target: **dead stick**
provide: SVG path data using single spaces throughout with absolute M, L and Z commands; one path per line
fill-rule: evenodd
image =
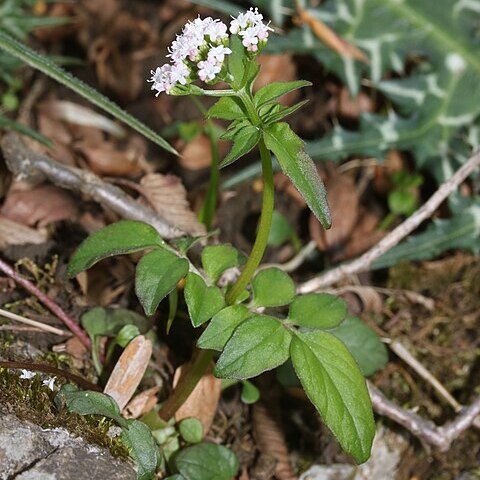
M 47 324 L 30 319 L 16 314 L 0 308 L 0 316 L 28 325 L 35 327 L 38 329 L 61 336 L 66 336 L 71 335 L 67 332 Z
M 148 206 L 140 204 L 118 187 L 105 182 L 93 173 L 79 169 L 60 164 L 46 155 L 35 152 L 26 147 L 24 143 L 17 134 L 11 133 L 4 136 L 1 143 L 2 151 L 9 169 L 19 178 L 24 180 L 39 181 L 46 179 L 63 188 L 82 193 L 96 201 L 101 205 L 109 208 L 124 218 L 146 222 L 154 227 L 164 239 L 179 238 L 186 233 L 171 225 Z
M 91 349 L 91 343 L 89 337 L 81 327 L 53 300 L 30 281 L 15 271 L 12 267 L 2 260 L 0 258 L 0 270 L 15 281 L 15 283 L 19 285 L 33 295 L 71 330 L 87 348 Z
M 368 382 L 369 391 L 374 409 L 377 413 L 386 417 L 401 425 L 421 440 L 437 448 L 443 452 L 447 451 L 450 447 L 451 443 L 475 422 L 476 417 L 480 414 L 480 396 L 477 396 L 471 405 L 462 409 L 458 414 L 454 420 L 442 426 L 438 426 L 414 413 L 398 406 L 387 398 L 374 386 Z
M 337 282 L 347 276 L 368 270 L 372 263 L 396 245 L 413 231 L 424 221 L 431 216 L 440 205 L 480 164 L 480 152 L 477 152 L 448 180 L 442 184 L 423 206 L 387 235 L 377 244 L 357 259 L 349 263 L 337 267 L 298 286 L 297 293 L 302 294 L 313 292 Z

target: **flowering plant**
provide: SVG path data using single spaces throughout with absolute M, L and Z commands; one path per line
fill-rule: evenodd
M 184 297 L 192 327 L 205 327 L 198 341 L 194 359 L 171 395 L 162 406 L 159 416 L 168 422 L 193 390 L 216 354 L 220 354 L 214 372 L 218 377 L 245 381 L 290 361 L 304 390 L 344 449 L 360 463 L 369 457 L 375 429 L 371 405 L 364 378 L 355 359 L 341 339 L 340 324 L 347 318 L 345 302 L 335 296 L 322 293 L 296 296 L 293 280 L 279 268 L 258 269 L 268 241 L 274 203 L 272 153 L 324 227 L 330 228 L 330 216 L 324 188 L 313 162 L 304 149 L 304 143 L 282 119 L 302 106 L 304 102 L 286 108 L 276 100 L 288 92 L 311 84 L 305 81 L 275 82 L 261 88 L 254 94 L 253 86 L 259 71 L 256 57 L 265 46 L 272 29 L 257 10 L 252 9 L 232 19 L 229 29 L 220 20 L 198 18 L 186 25 L 169 49 L 170 62 L 153 71 L 150 81 L 157 96 L 163 92 L 170 95 L 206 95 L 220 98 L 207 113 L 208 118 L 218 118 L 231 122 L 223 136 L 234 144 L 220 166 L 226 166 L 239 159 L 258 145 L 264 183 L 261 215 L 256 239 L 248 259 L 231 245 L 209 245 L 202 250 L 200 266 L 194 265 L 187 255 L 193 241 L 168 245 L 153 227 L 140 222 L 122 221 L 102 229 L 85 240 L 71 259 L 68 272 L 72 277 L 107 256 L 148 250 L 137 265 L 135 284 L 136 293 L 147 315 L 153 315 L 164 298 L 169 297 L 171 308 L 177 308 L 177 292 L 184 278 Z M 220 286 L 220 280 L 225 271 L 234 267 L 242 269 L 233 285 Z M 235 476 L 235 464 L 229 461 L 225 479 Z M 228 88 L 214 89 L 209 87 L 221 82 Z M 281 315 L 288 305 L 287 318 Z

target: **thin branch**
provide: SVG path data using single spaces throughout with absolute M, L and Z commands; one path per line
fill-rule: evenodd
M 357 259 L 349 263 L 337 267 L 298 286 L 297 293 L 302 294 L 313 292 L 337 282 L 346 276 L 359 273 L 368 270 L 372 263 L 396 245 L 413 231 L 424 221 L 430 217 L 441 204 L 476 168 L 480 166 L 480 152 L 477 152 L 447 181 L 443 183 L 424 205 L 397 227 L 387 235 L 377 244 Z
M 0 308 L 0 316 L 28 325 L 35 327 L 38 329 L 61 336 L 68 336 L 69 334 L 67 332 L 47 324 L 33 320 L 27 318 L 8 311 Z
M 257 270 L 262 270 L 267 268 L 276 267 L 286 272 L 292 272 L 301 266 L 317 247 L 315 241 L 311 240 L 292 258 L 288 261 L 282 264 L 278 263 L 266 263 L 260 266 Z
M 45 179 L 63 188 L 82 193 L 125 218 L 145 222 L 153 226 L 163 238 L 168 239 L 178 238 L 185 234 L 183 231 L 171 225 L 151 208 L 145 205 L 141 205 L 119 188 L 105 182 L 93 173 L 79 169 L 60 164 L 46 155 L 35 152 L 29 149 L 17 134 L 11 133 L 4 136 L 1 143 L 2 150 L 8 167 L 14 175 L 21 179 L 39 181 Z
M 0 258 L 0 271 L 7 275 L 23 288 L 33 295 L 58 318 L 72 331 L 87 348 L 91 349 L 91 343 L 89 337 L 81 327 L 77 324 L 75 320 L 71 317 L 53 300 L 30 281 L 15 271 L 12 267 L 2 260 Z
M 387 398 L 374 386 L 370 383 L 367 384 L 374 409 L 377 413 L 386 417 L 401 425 L 421 440 L 437 448 L 442 452 L 447 451 L 450 447 L 452 442 L 462 434 L 467 429 L 474 424 L 476 418 L 480 413 L 480 396 L 477 396 L 471 405 L 462 409 L 454 420 L 442 426 L 438 426 L 414 413 L 398 406 Z

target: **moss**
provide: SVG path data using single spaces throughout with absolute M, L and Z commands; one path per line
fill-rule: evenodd
M 129 457 L 128 450 L 119 438 L 112 438 L 107 435 L 109 428 L 116 424 L 111 420 L 91 415 L 82 416 L 69 412 L 65 409 L 58 410 L 54 403 L 55 394 L 42 384 L 42 379 L 40 374 L 29 380 L 21 379 L 17 373 L 4 368 L 0 368 L 0 404 L 1 408 L 17 415 L 20 419 L 30 421 L 44 428 L 64 428 L 75 436 L 79 436 L 87 441 L 109 449 L 113 456 L 125 459 Z

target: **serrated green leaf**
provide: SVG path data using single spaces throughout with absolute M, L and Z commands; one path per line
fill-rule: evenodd
M 386 348 L 376 333 L 358 318 L 349 316 L 339 325 L 329 332 L 341 340 L 353 356 L 361 370 L 364 376 L 370 376 L 385 366 L 388 361 L 388 353 Z
M 254 102 L 257 108 L 265 104 L 273 101 L 290 92 L 298 89 L 304 87 L 310 86 L 313 84 L 311 82 L 303 80 L 296 80 L 298 81 L 286 82 L 274 82 L 266 85 L 261 88 L 257 92 L 254 97 Z
M 188 273 L 186 280 L 184 294 L 188 309 L 190 318 L 193 326 L 197 327 L 209 320 L 225 306 L 225 300 L 219 288 L 214 286 L 207 286 L 203 279 L 198 275 L 194 273 Z
M 237 328 L 227 343 L 216 365 L 214 372 L 216 376 L 223 378 L 248 379 L 279 366 L 289 358 L 289 348 L 292 334 L 277 318 L 257 314 L 241 323 Z
M 256 386 L 252 383 L 245 379 L 242 383 L 242 388 L 241 399 L 243 403 L 248 404 L 254 404 L 259 400 L 260 396 L 260 392 Z
M 110 225 L 96 232 L 85 239 L 74 253 L 68 265 L 67 273 L 70 278 L 74 277 L 79 273 L 89 268 L 102 259 L 116 255 L 132 253 L 154 247 L 161 247 L 165 244 L 156 230 L 148 224 L 142 222 L 127 220 L 123 220 Z
M 224 244 L 225 245 L 220 245 L 208 246 L 204 248 L 201 255 L 202 265 L 207 275 L 213 282 L 217 282 L 224 271 L 230 268 L 238 266 L 243 262 L 244 258 L 242 254 L 233 246 Z
M 237 120 L 247 117 L 240 104 L 236 101 L 234 97 L 222 97 L 208 110 L 207 115 L 208 118 L 215 118 L 227 120 Z
M 267 127 L 264 132 L 264 137 L 266 145 L 275 155 L 285 174 L 290 178 L 297 189 L 301 194 L 314 214 L 325 228 L 329 228 L 331 224 L 330 214 L 327 202 L 325 189 L 312 160 L 304 150 L 304 143 L 290 128 L 288 124 L 282 122 Z
M 285 305 L 289 304 L 294 299 L 295 293 L 295 286 L 293 281 L 287 273 L 277 268 L 273 267 L 262 270 L 256 274 L 252 281 L 253 301 L 253 306 L 273 307 Z
M 113 102 L 88 85 L 64 70 L 49 59 L 39 54 L 26 45 L 15 40 L 3 31 L 0 31 L 0 48 L 62 84 L 113 116 L 126 124 L 139 133 L 171 153 L 178 154 L 178 152 L 172 147 L 161 137 L 151 129 L 123 110 Z
M 310 100 L 306 99 L 290 107 L 281 107 L 278 111 L 266 116 L 262 117 L 263 122 L 267 126 L 275 123 L 292 114 L 299 109 L 305 105 Z
M 244 78 L 245 72 L 246 48 L 243 46 L 241 38 L 237 35 L 230 35 L 230 48 L 232 52 L 228 57 L 228 68 L 229 72 L 232 76 L 234 81 L 233 83 L 235 88 L 238 89 L 242 86 L 242 82 Z
M 157 249 L 143 256 L 136 268 L 135 287 L 136 294 L 140 301 L 145 311 L 146 315 L 150 316 L 154 314 L 160 302 L 177 286 L 178 282 L 187 275 L 189 268 L 189 263 L 185 258 L 181 258 L 171 252 L 161 249 Z
M 197 347 L 204 349 L 208 349 L 222 351 L 235 330 L 242 322 L 253 315 L 249 309 L 243 305 L 232 305 L 223 309 L 216 314 L 200 337 L 197 342 Z
M 201 443 L 181 450 L 174 459 L 174 464 L 179 473 L 187 480 L 231 480 L 237 473 L 239 464 L 235 454 L 230 450 L 223 446 L 209 443 Z
M 238 131 L 233 138 L 233 145 L 230 151 L 220 164 L 220 169 L 234 162 L 252 150 L 258 143 L 261 137 L 261 131 L 256 127 L 252 125 L 247 125 Z
M 136 420 L 128 420 L 128 426 L 122 429 L 121 439 L 128 447 L 130 455 L 135 461 L 138 467 L 137 476 L 137 480 L 153 480 L 155 477 L 155 473 L 159 459 L 159 455 L 158 448 L 153 437 L 150 429 L 143 422 Z
M 185 441 L 189 443 L 197 443 L 201 442 L 203 435 L 203 427 L 201 422 L 197 418 L 191 417 L 190 418 L 186 418 L 180 421 L 178 426 L 180 434 Z
M 234 138 L 239 132 L 243 128 L 251 125 L 250 121 L 247 119 L 241 119 L 237 121 L 234 121 L 230 124 L 228 128 L 220 137 L 221 139 L 226 140 L 233 141 Z
M 345 451 L 354 457 L 358 463 L 364 462 L 369 458 L 375 431 L 375 426 L 370 398 L 367 389 L 365 381 L 355 361 L 342 342 L 332 335 L 319 329 L 308 333 L 297 332 L 291 342 L 291 353 L 293 365 L 305 391 L 309 398 L 318 410 L 323 420 L 336 437 Z
M 347 313 L 347 308 L 345 302 L 340 298 L 333 295 L 321 293 L 312 293 L 296 297 L 290 306 L 288 320 L 295 324 L 303 327 L 325 329 L 333 328 L 340 324 L 344 319 Z

